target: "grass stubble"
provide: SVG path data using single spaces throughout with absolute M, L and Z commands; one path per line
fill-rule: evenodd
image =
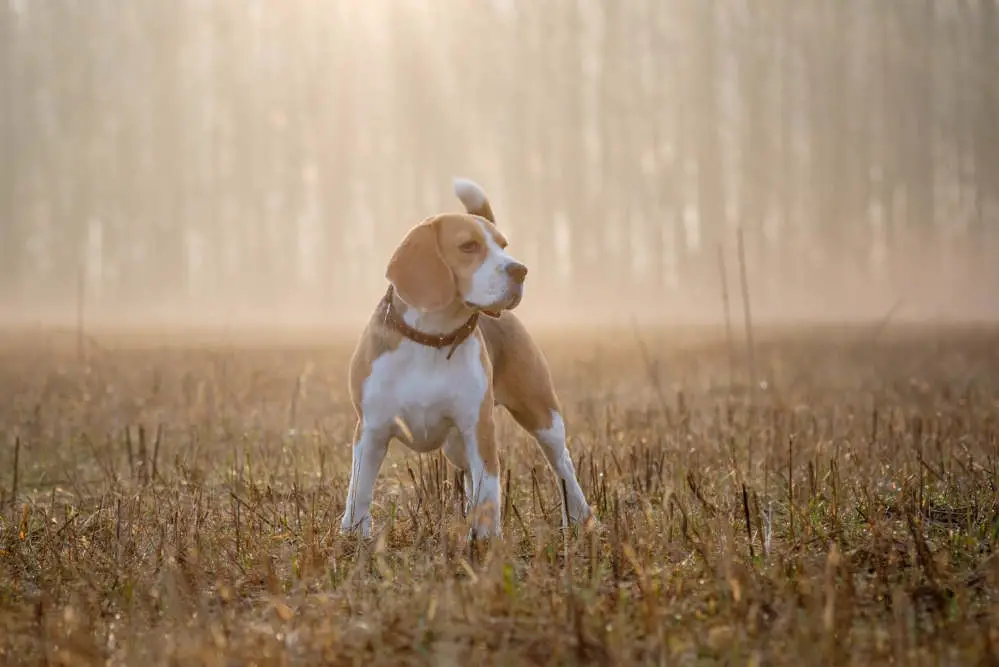
M 469 544 L 459 477 L 440 454 L 418 456 L 393 443 L 376 489 L 372 540 L 338 535 L 349 470 L 353 417 L 345 389 L 350 341 L 195 341 L 178 337 L 96 338 L 80 364 L 72 337 L 49 333 L 5 337 L 0 346 L 0 656 L 2 664 L 124 665 L 467 664 L 996 664 L 999 648 L 996 614 L 999 452 L 999 332 L 990 329 L 894 328 L 875 338 L 863 329 L 756 331 L 754 391 L 731 384 L 731 344 L 715 332 L 641 332 L 638 346 L 627 333 L 582 333 L 571 339 L 541 334 L 565 408 L 579 481 L 601 521 L 599 531 L 561 530 L 561 490 L 534 444 L 505 414 L 501 419 L 504 538 Z

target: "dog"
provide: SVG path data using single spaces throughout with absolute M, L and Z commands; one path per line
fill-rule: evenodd
M 426 453 L 442 448 L 447 459 L 464 473 L 465 501 L 473 522 L 469 537 L 501 536 L 499 460 L 494 407 L 501 404 L 536 441 L 568 496 L 561 511 L 564 528 L 570 522 L 589 526 L 596 521 L 579 484 L 567 446 L 565 424 L 547 362 L 521 321 L 511 312 L 521 301 L 528 269 L 508 252 L 506 239 L 499 229 L 484 189 L 470 179 L 454 179 L 454 192 L 467 212 L 435 214 L 411 228 L 391 256 L 385 274 L 389 286 L 359 338 L 348 369 L 350 396 L 356 414 L 351 473 L 341 531 L 370 537 L 374 485 L 392 437 L 398 439 L 415 452 Z

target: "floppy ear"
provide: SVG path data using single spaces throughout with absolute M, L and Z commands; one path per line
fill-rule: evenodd
M 442 257 L 437 237 L 437 226 L 432 222 L 424 222 L 410 230 L 390 259 L 386 272 L 386 278 L 393 284 L 403 301 L 416 308 L 428 311 L 440 310 L 452 303 L 457 294 L 457 287 L 451 270 Z

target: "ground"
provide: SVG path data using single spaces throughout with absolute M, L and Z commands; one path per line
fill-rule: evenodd
M 996 618 L 999 448 L 999 328 L 889 325 L 758 330 L 753 364 L 758 382 L 748 387 L 748 358 L 740 336 L 731 358 L 724 334 L 713 330 L 540 332 L 563 401 L 579 479 L 601 522 L 598 530 L 561 532 L 558 488 L 539 451 L 505 414 L 500 420 L 504 493 L 503 539 L 468 544 L 453 472 L 440 454 L 417 456 L 393 444 L 375 492 L 373 540 L 342 537 L 336 532 L 348 481 L 353 416 L 345 389 L 350 337 L 88 335 L 80 350 L 72 334 L 38 330 L 6 334 L 0 343 L 0 657 L 5 664 L 141 665 L 614 664 L 995 664 L 999 650 Z

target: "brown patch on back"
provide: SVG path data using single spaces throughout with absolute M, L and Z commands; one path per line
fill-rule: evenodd
M 489 475 L 498 476 L 499 472 L 499 463 L 494 420 L 494 406 L 493 371 L 489 353 L 483 335 L 480 330 L 477 334 L 480 344 L 480 361 L 487 379 L 487 388 L 481 404 L 476 431 L 476 438 L 479 454 L 483 461 L 485 470 Z
M 479 323 L 492 364 L 493 385 L 496 401 L 506 407 L 517 422 L 532 434 L 552 426 L 552 411 L 562 412 L 556 395 L 547 362 L 521 321 L 512 312 L 506 311 L 497 319 L 480 319 Z

